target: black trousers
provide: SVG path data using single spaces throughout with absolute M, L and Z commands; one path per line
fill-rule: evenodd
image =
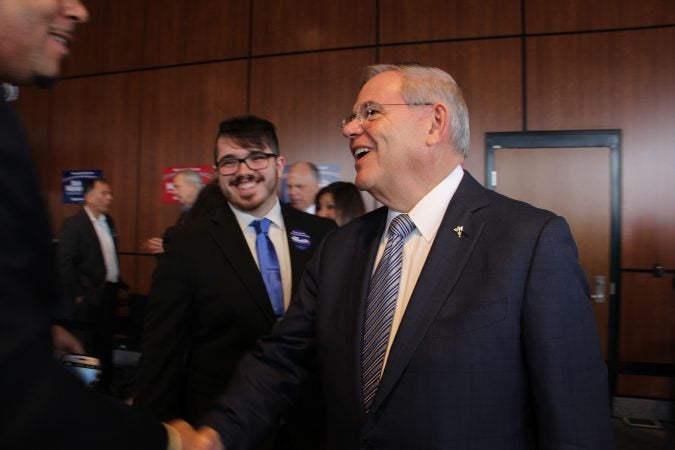
M 119 284 L 107 282 L 100 295 L 98 305 L 87 305 L 87 317 L 84 344 L 86 349 L 89 354 L 98 358 L 101 360 L 102 373 L 99 379 L 98 386 L 104 391 L 109 391 L 114 379 L 113 348 L 116 320 L 115 311 L 117 304 L 117 299 L 119 288 Z

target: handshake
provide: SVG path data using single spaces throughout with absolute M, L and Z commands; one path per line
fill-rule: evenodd
M 217 432 L 211 428 L 205 427 L 196 430 L 188 423 L 180 419 L 175 419 L 166 424 L 169 440 L 168 450 L 225 450 L 223 445 Z

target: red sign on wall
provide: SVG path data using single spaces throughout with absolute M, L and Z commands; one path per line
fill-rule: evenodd
M 208 184 L 213 178 L 214 174 L 212 166 L 203 165 L 205 166 L 184 166 L 164 167 L 162 174 L 162 203 L 179 203 L 174 194 L 173 179 L 176 173 L 186 170 L 191 170 L 197 172 L 200 176 L 204 185 Z

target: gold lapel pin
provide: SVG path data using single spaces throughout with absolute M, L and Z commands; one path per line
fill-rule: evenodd
M 463 227 L 464 226 L 458 225 L 453 230 L 457 235 L 457 236 L 461 238 L 462 235 L 464 230 Z

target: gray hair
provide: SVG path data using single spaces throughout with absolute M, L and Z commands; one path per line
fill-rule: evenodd
M 203 183 L 201 178 L 199 174 L 195 171 L 191 169 L 185 169 L 177 172 L 174 176 L 174 178 L 180 175 L 185 181 L 189 182 L 194 185 L 199 189 L 203 188 Z
M 367 66 L 364 70 L 362 85 L 377 75 L 389 71 L 395 71 L 401 73 L 403 77 L 402 95 L 407 103 L 442 103 L 448 107 L 452 116 L 451 124 L 452 142 L 459 154 L 468 157 L 470 134 L 468 109 L 464 100 L 461 90 L 453 78 L 446 72 L 436 67 L 426 66 L 416 63 L 397 63 L 395 64 L 380 64 Z

